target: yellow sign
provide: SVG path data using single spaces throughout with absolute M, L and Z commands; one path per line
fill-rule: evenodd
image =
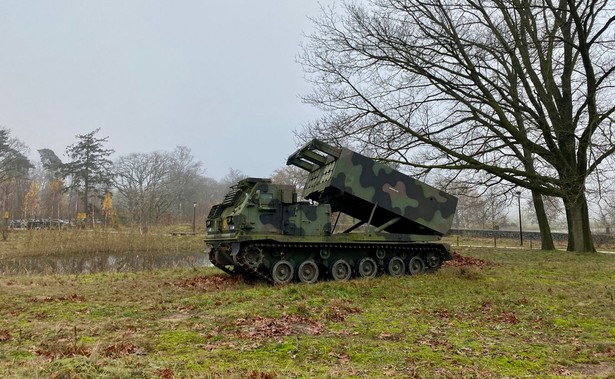
M 78 221 L 79 220 L 85 220 L 87 216 L 86 213 L 80 212 L 78 212 L 76 217 Z
M 9 219 L 9 213 L 8 211 L 4 211 L 3 216 L 4 219 Z

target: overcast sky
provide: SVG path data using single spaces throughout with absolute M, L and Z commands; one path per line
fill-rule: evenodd
M 308 17 L 320 14 L 319 2 L 311 0 L 294 1 L 272 0 L 213 1 L 199 0 L 165 1 L 33 1 L 5 0 L 0 3 L 0 125 L 11 130 L 12 134 L 31 148 L 30 157 L 38 160 L 38 149 L 51 148 L 63 161 L 65 148 L 76 141 L 75 136 L 100 128 L 99 137 L 109 137 L 108 147 L 116 150 L 113 158 L 135 152 L 170 151 L 178 145 L 188 146 L 197 160 L 202 161 L 207 175 L 220 180 L 232 167 L 249 176 L 269 176 L 275 169 L 285 166 L 287 156 L 297 148 L 293 132 L 319 116 L 319 111 L 301 102 L 300 96 L 311 90 L 296 59 L 303 32 L 309 32 L 312 27 Z

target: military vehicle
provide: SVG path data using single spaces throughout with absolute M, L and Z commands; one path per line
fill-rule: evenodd
M 294 186 L 271 183 L 271 179 L 257 178 L 243 179 L 233 186 L 221 203 L 213 206 L 206 220 L 206 242 L 211 263 L 225 272 L 282 284 L 295 280 L 311 284 L 320 279 L 346 280 L 355 277 L 371 277 L 384 273 L 394 276 L 413 275 L 438 269 L 444 261 L 452 258 L 449 244 L 437 242 L 450 229 L 457 203 L 457 198 L 365 156 L 345 148 L 337 148 L 315 139 L 289 156 L 287 163 L 305 170 L 309 173 L 303 191 L 303 199 L 299 200 Z M 356 221 L 352 226 L 340 232 L 336 231 L 340 213 Z

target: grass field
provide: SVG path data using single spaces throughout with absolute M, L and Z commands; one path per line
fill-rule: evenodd
M 177 378 L 194 377 L 217 378 L 362 378 L 401 377 L 432 378 L 615 377 L 615 255 L 458 247 L 461 258 L 436 273 L 396 279 L 384 276 L 369 280 L 274 286 L 263 283 L 246 283 L 209 268 L 200 269 L 111 274 L 0 277 L 0 378 L 71 378 Z

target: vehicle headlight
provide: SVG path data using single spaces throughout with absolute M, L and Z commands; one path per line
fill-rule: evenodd
M 228 225 L 228 229 L 231 231 L 233 231 L 235 230 L 234 219 L 233 221 L 233 216 L 227 216 L 226 219 L 226 224 Z

